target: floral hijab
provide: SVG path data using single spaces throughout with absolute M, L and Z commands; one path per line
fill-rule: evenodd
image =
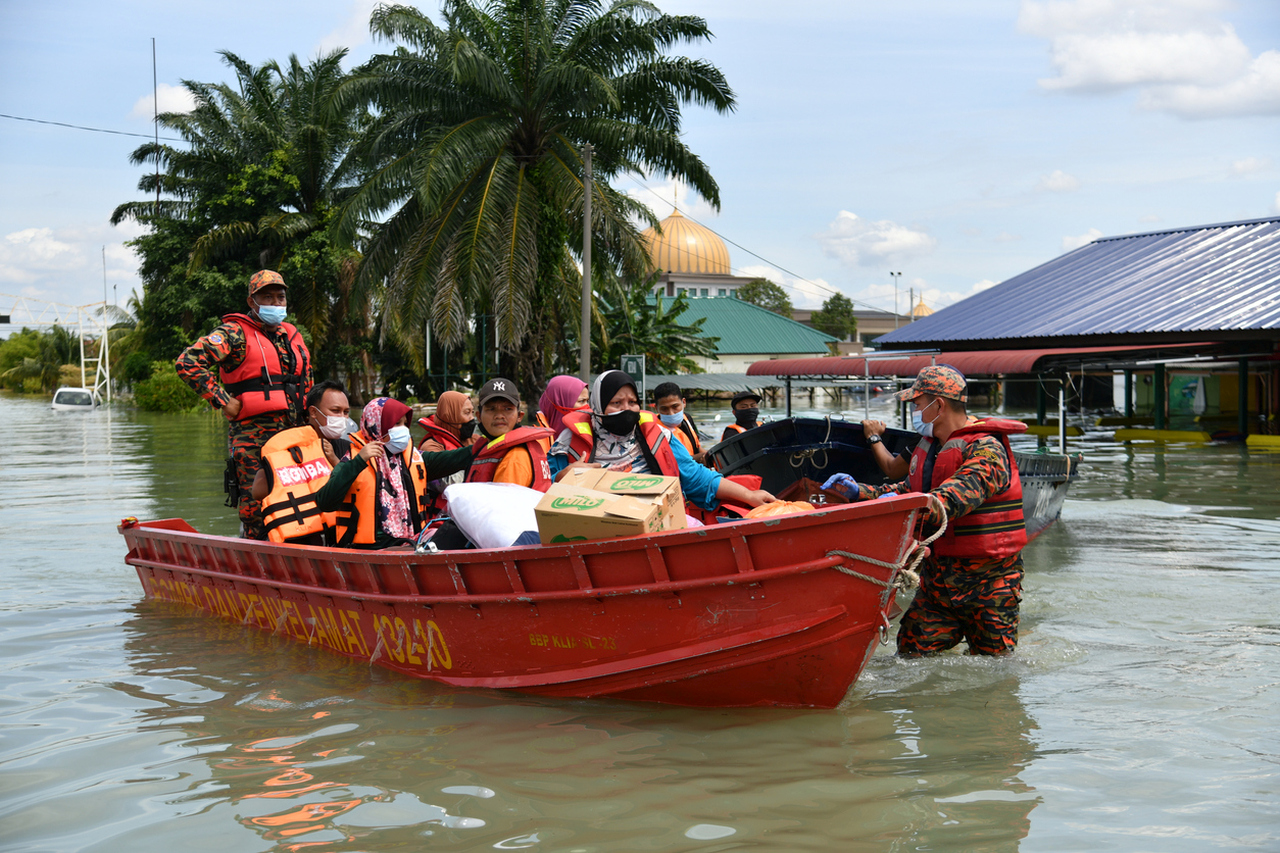
M 408 476 L 402 454 L 396 455 L 387 453 L 376 461 L 379 484 L 375 503 L 378 527 L 389 535 L 403 539 L 411 539 L 416 533 L 411 516 L 411 499 L 408 486 Z M 361 414 L 361 428 L 366 438 L 371 441 L 382 438 L 391 427 L 412 410 L 408 406 L 390 398 L 380 397 L 368 402 Z M 411 447 L 412 454 L 416 456 L 419 452 Z

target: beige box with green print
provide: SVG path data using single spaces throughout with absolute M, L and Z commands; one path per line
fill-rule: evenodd
M 535 508 L 541 543 L 596 540 L 685 528 L 684 502 L 678 478 L 608 471 L 603 469 L 571 469 L 559 483 L 553 484 Z

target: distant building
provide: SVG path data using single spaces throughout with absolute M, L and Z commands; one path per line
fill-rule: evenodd
M 838 342 L 838 354 L 860 354 L 881 337 L 910 322 L 911 317 L 903 315 L 896 315 L 892 312 L 876 310 L 855 310 L 854 315 L 857 322 L 857 328 L 849 341 Z M 816 310 L 804 309 L 797 309 L 792 312 L 793 319 L 812 328 L 812 316 Z
M 750 364 L 765 359 L 811 357 L 831 354 L 828 344 L 839 343 L 837 338 L 739 299 L 696 298 L 688 300 L 690 307 L 678 317 L 681 324 L 689 324 L 701 318 L 707 319 L 702 328 L 704 336 L 720 338 L 717 344 L 717 359 L 690 356 L 705 372 L 744 374 Z
M 660 223 L 661 233 L 652 227 L 641 232 L 640 237 L 659 276 L 654 290 L 661 296 L 672 297 L 683 291 L 692 297 L 732 297 L 740 287 L 754 280 L 752 277 L 732 276 L 728 249 L 723 240 L 709 229 L 689 219 L 677 211 Z

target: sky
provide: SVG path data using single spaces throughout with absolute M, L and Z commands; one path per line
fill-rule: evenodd
M 1280 3 L 1275 0 L 877 0 L 656 0 L 660 10 L 705 17 L 715 39 L 673 50 L 718 65 L 736 94 L 737 107 L 727 115 L 692 106 L 684 109 L 684 142 L 705 161 L 720 187 L 720 210 L 663 174 L 629 176 L 615 182 L 665 219 L 673 205 L 728 240 L 734 274 L 767 277 L 785 287 L 796 307 L 815 308 L 837 291 L 864 308 L 906 311 L 911 292 L 937 310 L 1097 238 L 1280 215 Z M 109 225 L 117 204 L 143 198 L 129 154 L 153 133 L 153 38 L 160 110 L 184 108 L 183 80 L 225 82 L 234 78 L 217 52 L 228 49 L 254 64 L 348 47 L 347 68 L 390 46 L 368 35 L 369 0 L 182 0 L 53 0 L 43 3 L 0 2 L 0 293 L 71 305 L 126 300 L 141 288 L 137 258 L 125 243 L 140 233 L 136 224 Z M 438 6 L 430 0 L 418 6 L 434 16 Z

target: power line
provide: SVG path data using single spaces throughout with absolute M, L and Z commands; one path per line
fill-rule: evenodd
M 710 231 L 721 239 L 780 271 L 831 295 L 841 295 L 849 299 L 854 304 L 877 311 L 885 311 L 885 309 L 849 297 L 837 289 L 829 286 L 820 284 L 803 277 L 739 244 L 685 213 L 684 216 Z M 659 193 L 632 175 L 627 176 L 641 188 L 651 193 L 665 203 L 676 209 L 676 204 L 663 198 Z M 798 293 L 804 293 L 799 288 L 793 285 L 785 283 L 781 286 L 788 287 Z
M 179 138 L 163 137 L 106 129 L 84 126 L 73 124 L 4 114 L 0 114 L 0 118 L 68 128 L 93 132 L 149 139 L 163 139 L 167 141 L 184 142 L 187 140 Z

